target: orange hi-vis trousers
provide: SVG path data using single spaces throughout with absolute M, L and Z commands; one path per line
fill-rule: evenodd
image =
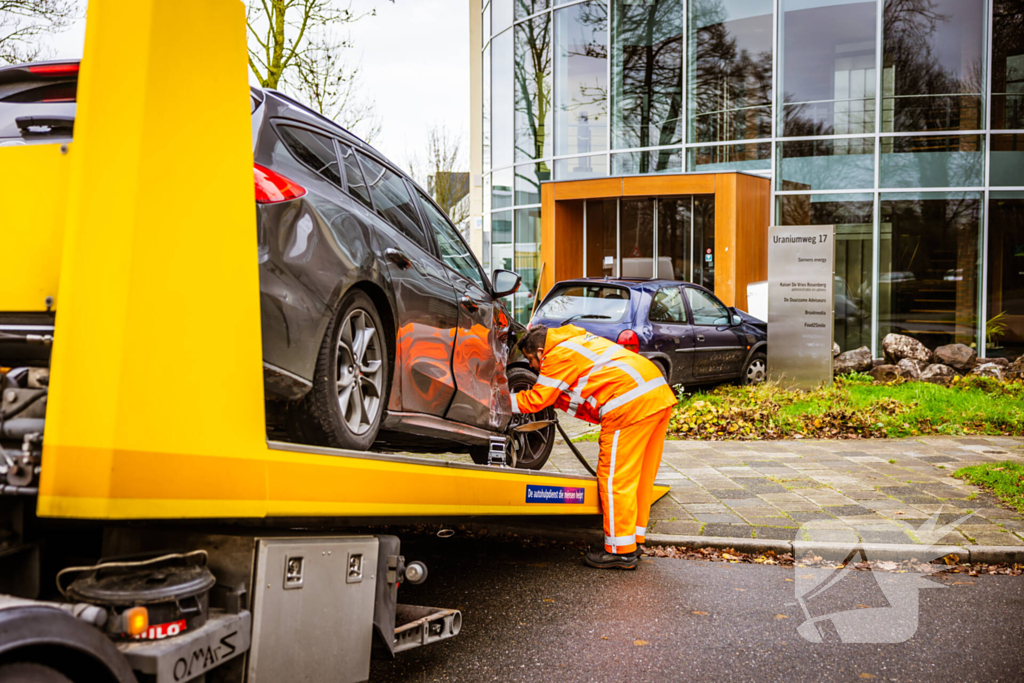
M 599 439 L 600 451 L 597 472 L 599 493 L 604 519 L 605 550 L 611 554 L 633 553 L 638 543 L 644 543 L 653 499 L 654 483 L 661 461 L 672 407 L 668 407 L 634 424 L 614 430 L 602 429 Z

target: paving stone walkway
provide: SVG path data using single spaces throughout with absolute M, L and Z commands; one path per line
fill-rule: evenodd
M 951 476 L 956 469 L 967 465 L 1013 459 L 1024 461 L 1024 439 L 1004 437 L 923 437 L 910 439 L 753 441 L 667 441 L 658 480 L 671 486 L 671 492 L 653 506 L 649 533 L 786 540 L 967 545 L 1024 546 L 1024 517 L 985 491 Z M 559 438 L 545 471 L 585 474 L 585 470 Z M 921 527 L 936 513 L 939 527 L 972 515 L 952 532 L 938 536 Z M 596 441 L 575 444 L 593 465 L 599 451 Z M 446 455 L 447 459 L 470 462 L 468 456 Z

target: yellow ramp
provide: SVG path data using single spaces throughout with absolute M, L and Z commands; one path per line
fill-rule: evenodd
M 298 452 L 270 446 L 265 439 L 260 321 L 244 7 L 239 0 L 93 0 L 89 3 L 85 50 L 80 75 L 75 141 L 60 160 L 66 167 L 68 185 L 59 268 L 58 311 L 38 510 L 41 516 L 100 519 L 225 518 L 288 516 L 335 516 L 595 513 L 599 504 L 594 480 L 372 457 L 342 452 Z M 36 151 L 0 150 L 1 169 L 22 155 L 51 156 L 60 152 L 48 145 Z

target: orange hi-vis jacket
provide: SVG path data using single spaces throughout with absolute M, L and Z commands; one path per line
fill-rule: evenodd
M 533 389 L 512 394 L 512 411 L 518 413 L 536 413 L 552 404 L 578 418 L 601 424 L 603 428 L 614 430 L 629 426 L 676 403 L 676 399 L 659 369 L 652 362 L 608 340 L 591 334 L 576 326 L 567 325 L 547 331 L 545 353 L 539 377 Z

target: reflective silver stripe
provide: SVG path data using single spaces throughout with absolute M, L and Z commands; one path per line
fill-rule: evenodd
M 615 532 L 615 521 L 613 491 L 613 482 L 616 462 L 617 446 L 618 441 L 621 430 L 616 430 L 613 437 L 613 441 L 610 456 L 609 472 L 607 482 L 608 525 L 613 535 Z M 613 542 L 609 545 L 615 545 Z
M 638 385 L 642 384 L 645 381 L 638 371 L 623 361 L 612 360 L 608 361 L 607 365 L 620 370 L 627 374 Z
M 648 381 L 621 395 L 607 402 L 599 411 L 599 416 L 602 417 L 608 413 L 668 383 L 662 376 Z
M 568 391 L 569 386 L 566 382 L 552 378 L 543 375 L 539 375 L 536 381 L 536 384 L 553 388 L 563 391 Z
M 600 355 L 580 344 L 570 341 L 564 341 L 557 345 L 559 345 L 574 351 L 584 356 L 590 360 L 596 362 L 600 359 Z
M 635 535 L 638 537 L 645 537 L 646 535 L 646 527 L 641 527 L 637 526 L 636 529 Z
M 596 360 L 589 371 L 577 381 L 575 388 L 570 391 L 570 410 L 568 411 L 571 416 L 575 417 L 580 403 L 584 401 L 582 393 L 589 381 L 590 376 L 596 371 L 611 361 L 612 356 L 620 349 L 613 346 L 605 351 L 603 354 L 598 355 Z M 596 407 L 596 401 L 593 405 Z
M 605 536 L 604 538 L 605 544 L 617 547 L 630 545 L 635 543 L 636 539 L 635 535 L 628 535 L 630 536 L 614 537 Z
M 518 406 L 517 393 L 514 392 L 510 394 L 512 412 L 515 414 L 520 414 L 520 410 Z

